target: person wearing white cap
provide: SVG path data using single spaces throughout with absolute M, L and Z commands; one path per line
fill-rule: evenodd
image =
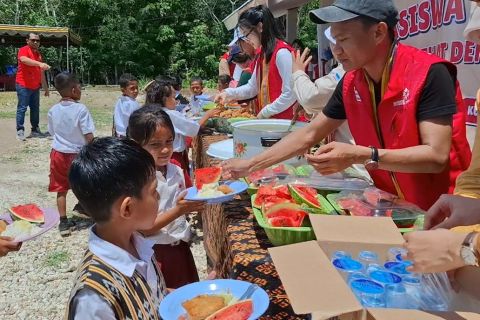
M 290 86 L 290 80 L 292 72 L 292 64 L 291 53 L 294 49 L 284 41 L 272 14 L 268 8 L 262 5 L 259 5 L 244 12 L 240 15 L 237 29 L 239 32 L 232 42 L 248 42 L 259 54 L 252 77 L 246 85 L 236 88 L 229 88 L 215 98 L 216 102 L 223 103 L 234 100 L 244 100 L 254 98 L 256 95 L 258 102 L 258 106 L 255 110 L 258 118 L 266 118 L 289 119 L 293 119 L 293 106 L 296 101 Z
M 333 95 L 320 114 L 307 126 L 291 133 L 277 143 L 260 154 L 248 159 L 231 159 L 223 163 L 224 179 L 241 177 L 304 153 L 347 121 L 356 145 L 337 142 L 332 142 L 319 148 L 314 155 L 304 154 L 307 160 L 320 174 L 330 174 L 344 170 L 354 164 L 364 164 L 377 187 L 400 197 L 426 210 L 443 194 L 453 191 L 457 176 L 469 166 L 471 153 L 466 137 L 465 118 L 466 110 L 456 76 L 456 67 L 452 63 L 413 47 L 398 43 L 395 33 L 395 28 L 398 21 L 398 11 L 391 0 L 335 0 L 333 5 L 310 11 L 310 19 L 317 24 L 331 23 L 331 33 L 336 42 L 332 50 L 347 72 L 337 86 Z

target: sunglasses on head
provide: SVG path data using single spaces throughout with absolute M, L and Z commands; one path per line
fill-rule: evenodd
M 38 39 L 28 39 L 33 42 L 40 43 L 40 40 Z

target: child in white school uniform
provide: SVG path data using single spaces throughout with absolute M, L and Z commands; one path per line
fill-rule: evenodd
M 153 243 L 140 235 L 137 231 L 150 228 L 157 217 L 159 199 L 154 158 L 134 141 L 122 138 L 105 137 L 97 139 L 82 149 L 72 164 L 69 176 L 69 180 L 73 191 L 84 209 L 95 222 L 89 233 L 88 249 L 79 265 L 75 282 L 69 301 L 65 318 L 69 320 L 108 320 L 117 319 L 121 320 L 132 319 L 159 320 L 158 308 L 167 291 L 162 274 L 154 257 Z
M 205 202 L 183 200 L 185 193 L 185 180 L 181 167 L 172 163 L 172 158 L 175 132 L 172 122 L 166 112 L 154 105 L 145 105 L 131 115 L 128 130 L 128 136 L 138 143 L 154 157 L 156 166 L 158 184 L 157 189 L 160 195 L 160 200 L 157 218 L 152 228 L 143 231 L 143 234 L 157 243 L 154 247 L 156 257 L 160 264 L 168 288 L 176 288 L 199 280 L 190 246 L 191 230 L 186 218 L 186 214 L 203 210 Z M 172 94 L 171 99 L 176 98 Z
M 53 136 L 52 149 L 50 156 L 49 192 L 57 192 L 57 205 L 60 216 L 60 220 L 59 229 L 61 236 L 69 236 L 75 225 L 72 221 L 68 220 L 66 213 L 66 201 L 67 193 L 70 188 L 68 180 L 68 171 L 73 160 L 82 147 L 93 140 L 93 134 L 95 129 L 92 117 L 86 106 L 78 102 L 81 97 L 81 87 L 79 82 L 73 74 L 67 73 L 59 73 L 54 80 L 55 86 L 61 96 L 61 100 L 48 111 L 48 127 L 49 133 Z
M 203 117 L 198 122 L 188 118 L 182 113 L 176 110 L 175 90 L 172 85 L 172 82 L 168 80 L 163 80 L 161 76 L 159 76 L 146 88 L 146 104 L 155 105 L 165 111 L 169 116 L 174 126 L 175 132 L 174 146 L 173 144 L 174 151 L 172 158 L 179 162 L 184 172 L 187 188 L 192 186 L 191 180 L 189 174 L 189 166 L 188 151 L 186 139 L 188 137 L 193 137 L 197 136 L 201 127 L 204 127 L 209 118 L 213 117 L 220 113 L 220 110 L 216 109 L 207 111 Z
M 132 113 L 140 107 L 139 103 L 136 100 L 139 92 L 138 85 L 138 81 L 133 75 L 126 73 L 121 76 L 119 80 L 119 84 L 122 92 L 122 96 L 117 100 L 114 111 L 114 120 L 113 135 L 119 137 L 125 137 L 129 118 Z

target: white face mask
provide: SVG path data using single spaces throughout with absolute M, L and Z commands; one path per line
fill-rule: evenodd
M 480 44 L 480 3 L 472 3 L 471 16 L 470 20 L 464 32 L 464 37 L 468 40 L 469 40 L 478 44 Z

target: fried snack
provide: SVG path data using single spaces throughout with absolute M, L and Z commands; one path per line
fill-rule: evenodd
M 183 301 L 182 305 L 187 312 L 188 320 L 203 320 L 212 314 L 226 306 L 224 297 L 215 295 L 200 295 L 192 299 L 184 302 Z
M 233 188 L 232 190 L 228 185 L 221 185 L 216 189 L 226 195 L 234 192 Z
M 7 224 L 4 222 L 6 221 L 0 220 L 0 234 L 6 230 Z

